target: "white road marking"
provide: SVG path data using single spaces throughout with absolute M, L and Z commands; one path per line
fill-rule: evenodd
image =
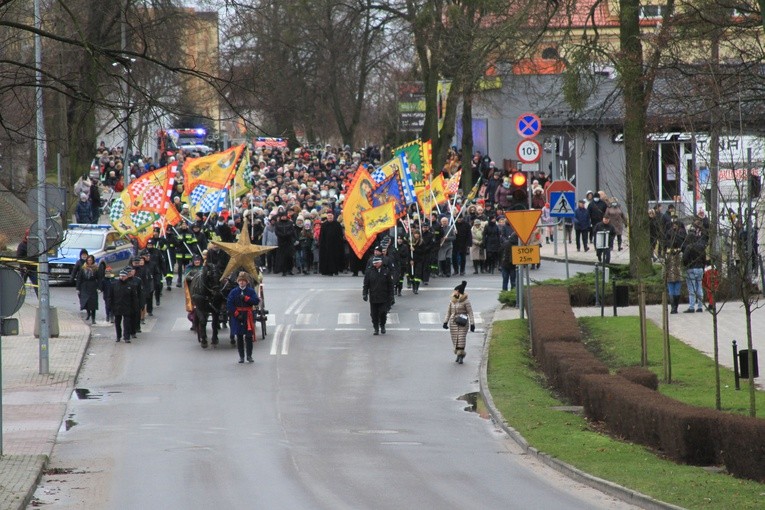
M 281 355 L 287 355 L 289 350 L 289 346 L 291 335 L 292 329 L 292 325 L 287 325 L 284 334 L 282 344 Z
M 270 355 L 276 355 L 278 351 L 279 337 L 284 327 L 283 325 L 278 325 L 275 330 L 273 337 L 271 346 Z
M 292 331 L 299 332 L 314 332 L 325 331 L 328 329 L 326 328 L 293 328 Z
M 432 312 L 418 312 L 419 322 L 422 324 L 437 324 L 441 323 L 440 314 Z
M 387 323 L 390 324 L 400 324 L 399 315 L 398 313 L 391 313 L 390 311 L 387 315 Z
M 359 324 L 359 313 L 338 313 L 338 318 L 337 323 L 342 325 L 353 324 Z
M 335 331 L 365 331 L 368 329 L 364 328 L 335 328 Z
M 188 320 L 186 316 L 176 319 L 170 331 L 189 331 L 190 326 L 191 324 Z
M 309 314 L 298 313 L 295 323 L 297 325 L 305 325 L 318 324 L 319 314 L 307 313 Z

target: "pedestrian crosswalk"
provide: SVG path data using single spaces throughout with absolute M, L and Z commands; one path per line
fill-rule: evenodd
M 290 313 L 277 314 L 269 313 L 267 323 L 268 336 L 264 339 L 270 344 L 269 354 L 275 356 L 289 354 L 291 343 L 297 336 L 325 332 L 347 333 L 352 332 L 372 332 L 371 320 L 368 314 L 353 312 L 325 313 L 303 313 L 301 303 L 291 308 Z M 400 333 L 425 333 L 432 332 L 445 333 L 441 327 L 444 317 L 441 313 L 433 311 L 401 311 L 403 312 L 388 312 L 387 327 L 390 336 Z M 190 331 L 190 320 L 184 315 L 176 318 L 171 328 L 172 332 Z M 481 326 L 485 321 L 477 311 L 474 315 L 477 333 L 483 333 Z M 157 321 L 153 318 L 142 327 L 145 333 L 151 333 Z M 259 328 L 257 332 L 258 338 L 260 334 Z M 226 335 L 225 329 L 221 334 Z
M 291 325 L 294 331 L 325 331 L 334 329 L 343 330 L 349 327 L 361 325 L 371 327 L 369 315 L 353 312 L 341 312 L 339 313 L 308 313 L 284 314 L 268 313 L 267 328 L 274 328 L 280 325 Z M 421 327 L 423 331 L 430 331 L 434 325 L 440 326 L 443 322 L 444 314 L 437 312 L 389 312 L 387 322 L 388 326 L 406 326 L 405 330 L 416 330 Z M 171 331 L 176 332 L 189 330 L 191 324 L 185 315 L 175 319 Z M 474 318 L 477 326 L 481 325 L 484 321 L 480 313 L 476 312 Z M 156 321 L 148 321 L 143 330 L 150 331 Z

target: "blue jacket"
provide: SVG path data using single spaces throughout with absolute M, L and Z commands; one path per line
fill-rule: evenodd
M 591 226 L 591 222 L 589 213 L 587 209 L 578 207 L 575 210 L 574 228 L 577 230 L 590 230 Z
M 227 310 L 233 319 L 230 322 L 230 333 L 234 335 L 245 335 L 250 336 L 254 335 L 254 322 L 252 314 L 253 307 L 259 305 L 259 297 L 253 288 L 249 285 L 242 290 L 238 286 L 231 290 L 227 298 Z

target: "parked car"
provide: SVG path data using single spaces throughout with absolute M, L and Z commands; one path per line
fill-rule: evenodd
M 54 282 L 71 282 L 73 275 L 73 270 L 82 249 L 86 249 L 90 255 L 94 256 L 97 263 L 102 271 L 109 265 L 115 273 L 129 264 L 131 258 L 134 254 L 134 248 L 131 242 L 109 225 L 91 224 L 70 224 L 66 230 L 63 242 L 57 247 L 56 254 L 49 258 L 49 281 Z

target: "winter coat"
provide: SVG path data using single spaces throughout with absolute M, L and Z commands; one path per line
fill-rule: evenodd
M 249 284 L 243 290 L 238 286 L 230 291 L 227 298 L 227 310 L 231 318 L 230 323 L 230 334 L 237 335 L 254 336 L 255 330 L 253 308 L 259 304 L 260 300 L 255 290 Z
M 664 263 L 664 269 L 667 282 L 679 282 L 683 280 L 682 259 L 682 250 L 675 248 L 669 248 L 666 253 Z
M 593 201 L 587 206 L 587 210 L 589 214 L 591 223 L 592 225 L 596 225 L 601 222 L 605 213 L 607 206 L 605 202 L 599 199 L 596 202 L 593 198 Z
M 80 306 L 80 310 L 98 310 L 98 290 L 100 286 L 100 276 L 98 266 L 94 265 L 83 265 L 77 274 L 76 287 L 78 293 Z
M 465 221 L 458 220 L 455 224 L 455 229 L 456 235 L 453 244 L 453 251 L 459 253 L 466 253 L 470 247 L 471 241 L 471 229 L 469 224 Z
M 118 316 L 125 316 L 133 314 L 137 306 L 138 301 L 136 289 L 127 279 L 123 280 L 121 278 L 115 280 L 111 287 L 111 293 L 109 305 L 113 315 Z
M 591 226 L 590 214 L 586 208 L 577 207 L 575 210 L 574 227 L 576 230 L 583 231 L 590 231 L 592 224 Z
M 500 185 L 497 189 L 495 193 L 495 203 L 497 207 L 500 207 L 506 210 L 510 208 L 513 204 L 513 190 L 509 187 L 505 188 L 504 186 Z
M 472 242 L 470 249 L 470 257 L 473 262 L 485 260 L 484 233 L 484 225 L 483 223 L 477 226 L 473 226 L 471 230 Z
M 486 253 L 498 253 L 500 250 L 500 239 L 499 228 L 496 222 L 490 221 L 485 227 L 483 233 Z
M 471 325 L 475 324 L 472 307 L 467 294 L 461 294 L 452 297 L 449 303 L 444 321 L 448 325 L 455 354 L 462 354 L 465 348 L 466 342 L 466 337 Z M 457 325 L 455 321 L 456 317 L 462 314 L 468 315 L 468 323 L 464 326 Z
M 695 240 L 694 242 L 688 243 L 683 252 L 682 260 L 683 264 L 686 269 L 703 269 L 705 266 L 705 244 L 699 240 Z
M 274 222 L 268 224 L 264 230 L 263 237 L 263 246 L 278 246 L 278 239 L 276 235 L 274 227 Z
M 456 234 L 455 229 L 449 229 L 449 227 L 446 227 L 440 240 L 440 246 L 438 250 L 438 260 L 449 260 L 451 264 L 451 257 L 453 249 L 453 243 L 456 238 Z M 449 232 L 447 236 L 446 232 Z
M 80 224 L 91 224 L 93 215 L 92 212 L 92 208 L 90 202 L 86 200 L 80 200 L 77 205 L 75 213 L 76 218 L 76 222 Z
M 373 266 L 367 269 L 364 276 L 363 288 L 362 293 L 364 298 L 368 298 L 369 302 L 376 304 L 390 304 L 393 300 L 394 290 L 393 281 L 390 270 L 383 265 L 378 269 Z
M 614 227 L 610 224 L 607 225 L 602 221 L 597 224 L 593 230 L 596 242 L 597 244 L 598 232 L 608 232 L 608 239 L 607 243 L 608 249 L 613 249 L 614 240 L 616 233 Z
M 614 206 L 609 206 L 606 210 L 605 216 L 608 216 L 610 219 L 610 223 L 614 228 L 616 235 L 622 235 L 624 230 L 624 226 L 626 221 L 626 217 L 623 211 L 619 205 Z

